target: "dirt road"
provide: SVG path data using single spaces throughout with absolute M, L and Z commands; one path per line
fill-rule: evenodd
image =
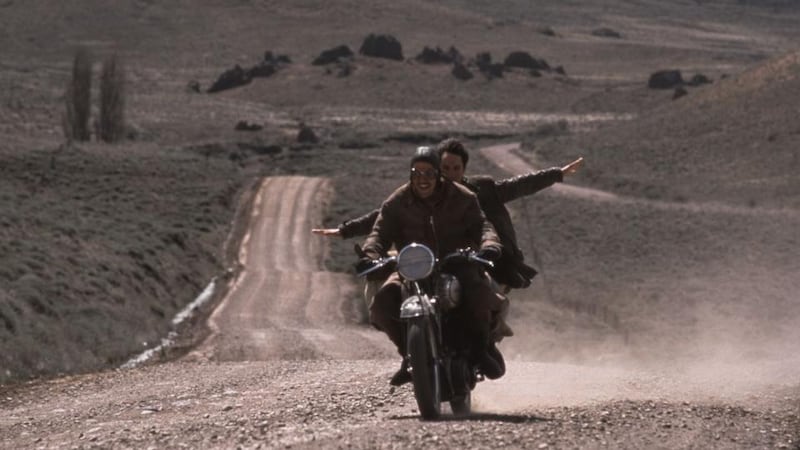
M 519 361 L 509 361 L 508 375 L 501 380 L 479 384 L 474 402 L 476 413 L 467 418 L 420 423 L 409 387 L 392 390 L 386 381 L 399 362 L 385 336 L 355 321 L 352 304 L 358 293 L 349 276 L 325 272 L 319 267 L 325 242 L 309 234 L 311 226 L 321 223 L 322 207 L 333 192 L 325 179 L 300 177 L 266 178 L 253 207 L 251 232 L 246 236 L 239 256 L 244 269 L 208 323 L 213 333 L 194 351 L 181 360 L 158 365 L 33 383 L 0 391 L 0 448 L 387 448 L 499 448 L 643 448 L 720 447 L 798 448 L 800 424 L 797 385 L 788 373 L 786 385 L 740 385 L 683 374 L 658 374 L 620 368 L 603 368 Z

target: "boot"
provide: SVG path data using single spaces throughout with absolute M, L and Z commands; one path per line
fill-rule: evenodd
M 487 377 L 491 379 L 496 379 L 501 377 L 505 374 L 506 368 L 504 358 L 494 342 L 492 342 L 489 347 L 488 355 L 495 361 L 499 370 L 498 372 L 495 372 L 496 377 L 490 377 L 488 374 Z
M 510 302 L 505 296 L 497 296 L 502 297 L 500 309 L 492 315 L 491 330 L 491 340 L 495 342 L 500 342 L 505 337 L 509 337 L 515 334 L 508 324 L 506 320 L 509 312 Z
M 477 358 L 477 366 L 481 373 L 489 379 L 494 380 L 504 376 L 505 369 L 489 354 L 489 352 L 484 350 Z
M 490 352 L 491 350 L 495 355 L 500 355 L 499 351 L 493 343 L 489 341 L 488 333 L 482 333 L 474 340 L 473 350 L 474 362 L 481 373 L 488 378 L 493 380 L 499 378 L 504 375 L 505 371 L 504 362 L 499 362 Z M 500 357 L 502 361 L 502 355 Z
M 412 376 L 408 369 L 408 364 L 407 359 L 403 358 L 400 369 L 394 374 L 390 380 L 390 384 L 393 386 L 400 386 L 407 383 L 412 381 Z
M 493 328 L 491 332 L 491 340 L 494 342 L 498 342 L 502 341 L 504 337 L 509 337 L 514 335 L 513 331 L 504 319 L 503 317 L 496 317 Z

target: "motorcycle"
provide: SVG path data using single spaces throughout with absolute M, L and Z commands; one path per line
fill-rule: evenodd
M 410 368 L 415 398 L 422 418 L 427 420 L 436 419 L 441 413 L 441 402 L 449 402 L 453 415 L 469 415 L 471 408 L 471 392 L 484 377 L 479 368 L 470 362 L 470 350 L 463 336 L 463 329 L 452 312 L 459 304 L 461 297 L 460 282 L 450 271 L 459 264 L 478 263 L 492 268 L 493 262 L 480 258 L 472 249 L 462 249 L 452 253 L 437 261 L 432 250 L 423 244 L 413 243 L 401 249 L 396 255 L 376 260 L 371 267 L 361 272 L 358 276 L 367 276 L 379 271 L 397 270 L 402 280 L 402 301 L 400 317 L 404 325 L 407 358 Z

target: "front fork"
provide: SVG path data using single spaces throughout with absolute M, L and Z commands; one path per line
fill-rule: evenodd
M 411 321 L 424 320 L 425 324 L 424 328 L 427 332 L 429 337 L 428 341 L 430 345 L 430 353 L 436 363 L 441 364 L 440 357 L 441 352 L 437 343 L 442 343 L 441 326 L 439 322 L 439 316 L 435 310 L 435 298 L 431 298 L 428 294 L 423 291 L 417 282 L 409 282 L 405 284 L 404 289 L 408 295 L 403 302 L 401 306 L 400 317 L 404 323 L 403 332 L 404 334 L 403 339 L 407 338 L 407 324 Z
M 407 287 L 409 295 L 402 304 L 400 317 L 404 324 L 403 329 L 403 340 L 407 339 L 407 332 L 410 323 L 416 321 L 423 322 L 423 326 L 429 338 L 430 354 L 434 363 L 439 367 L 442 385 L 445 390 L 447 400 L 465 392 L 456 393 L 456 387 L 452 385 L 454 368 L 450 366 L 454 361 L 445 359 L 440 347 L 443 342 L 441 318 L 435 311 L 435 298 L 432 299 L 420 289 L 417 283 L 408 283 L 412 285 Z M 467 392 L 472 386 L 467 386 Z M 465 367 L 460 370 L 469 370 Z M 403 356 L 407 358 L 408 354 Z

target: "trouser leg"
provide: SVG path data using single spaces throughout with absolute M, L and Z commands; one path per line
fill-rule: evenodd
M 494 342 L 500 342 L 505 337 L 514 335 L 513 331 L 507 323 L 507 319 L 510 306 L 510 300 L 504 296 L 500 298 L 500 310 L 493 312 L 492 316 L 491 331 L 491 340 Z
M 463 286 L 465 309 L 461 312 L 471 345 L 473 359 L 488 378 L 493 379 L 501 377 L 505 371 L 504 367 L 489 354 L 490 346 L 494 345 L 491 339 L 491 329 L 493 316 L 501 311 L 503 307 L 501 298 L 496 295 L 488 279 L 482 276 L 481 272 L 476 268 L 467 268 L 460 273 L 460 280 Z
M 466 324 L 467 328 L 473 332 L 488 335 L 493 313 L 499 312 L 502 308 L 501 300 L 495 293 L 491 287 L 489 280 L 482 276 L 481 271 L 475 266 L 470 266 L 461 270 L 457 275 L 462 286 L 462 291 L 464 294 L 464 301 Z
M 402 324 L 400 320 L 400 307 L 402 302 L 400 278 L 397 274 L 393 273 L 375 294 L 370 305 L 370 321 L 376 328 L 384 332 L 396 346 L 399 353 L 403 356 L 405 355 L 405 343 L 402 337 Z

